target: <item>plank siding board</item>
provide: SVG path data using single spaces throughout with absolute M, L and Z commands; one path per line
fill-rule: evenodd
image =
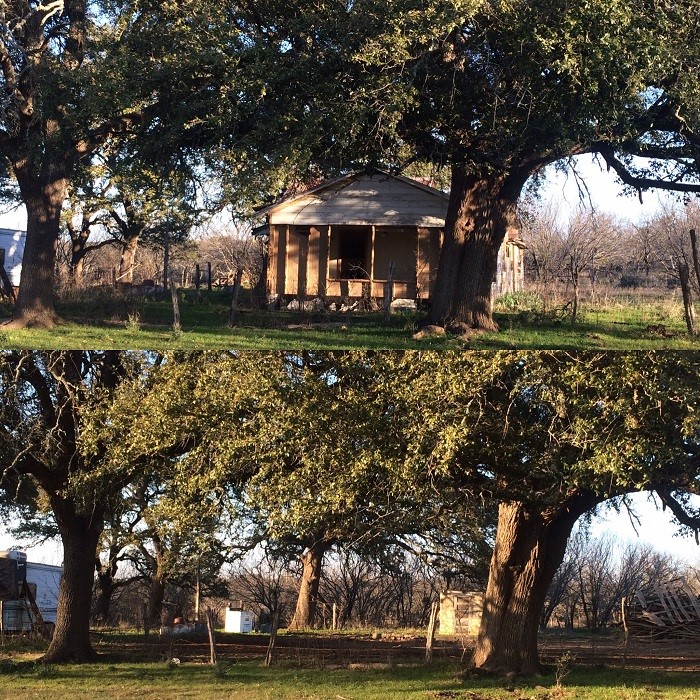
M 299 254 L 298 235 L 294 233 L 292 227 L 286 225 L 286 237 L 287 241 L 286 252 L 285 279 L 284 294 L 294 296 L 297 294 L 299 258 Z
M 417 285 L 416 296 L 421 299 L 427 298 L 429 293 L 430 281 L 430 252 L 431 238 L 430 229 L 423 227 L 419 227 L 417 231 L 416 275 L 416 281 Z
M 287 226 L 275 226 L 278 244 L 277 251 L 277 255 L 276 292 L 281 295 L 285 294 L 286 278 L 285 280 L 286 268 L 287 246 Z
M 279 238 L 277 232 L 277 227 L 270 225 L 269 230 L 268 254 L 267 267 L 268 265 L 267 277 L 267 290 L 268 294 L 276 294 L 280 292 L 277 288 L 278 270 L 277 266 L 279 254 Z
M 311 227 L 309 232 L 308 245 L 307 278 L 307 294 L 311 297 L 322 296 L 320 291 L 321 285 L 320 269 L 323 259 L 321 249 L 321 233 L 319 228 Z
M 297 295 L 301 298 L 307 297 L 307 280 L 309 256 L 309 230 L 305 228 L 299 229 L 295 228 L 295 233 L 297 237 L 298 249 L 298 276 Z
M 435 284 L 439 262 L 440 250 L 442 243 L 443 233 L 441 229 L 435 227 L 430 229 L 429 267 L 430 272 L 429 283 L 429 294 L 432 295 L 434 291 Z

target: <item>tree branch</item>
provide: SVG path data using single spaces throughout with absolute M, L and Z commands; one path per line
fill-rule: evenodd
M 643 190 L 655 188 L 679 192 L 694 193 L 700 193 L 700 182 L 695 183 L 683 182 L 637 176 L 630 172 L 627 167 L 615 154 L 613 148 L 610 144 L 599 144 L 595 150 L 603 157 L 607 165 L 614 170 L 622 182 L 638 190 Z

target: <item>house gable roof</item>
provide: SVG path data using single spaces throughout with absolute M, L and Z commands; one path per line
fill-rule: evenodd
M 350 174 L 330 181 L 267 207 L 258 213 L 267 215 L 270 224 L 309 225 L 362 225 L 443 227 L 449 199 L 447 194 L 409 178 L 394 175 L 381 171 Z

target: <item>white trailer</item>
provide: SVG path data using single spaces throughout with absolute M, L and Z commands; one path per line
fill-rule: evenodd
M 7 632 L 19 632 L 32 630 L 33 616 L 29 602 L 22 593 L 25 581 L 33 596 L 44 623 L 55 624 L 59 589 L 62 571 L 62 567 L 27 561 L 27 553 L 16 551 L 0 552 L 0 573 L 3 577 L 0 581 L 0 598 L 2 606 L 2 629 Z
M 20 279 L 26 236 L 26 232 L 21 230 L 0 228 L 0 264 L 3 265 L 13 287 L 19 287 Z

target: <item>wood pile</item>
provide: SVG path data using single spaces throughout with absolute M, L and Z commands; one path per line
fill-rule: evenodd
M 623 599 L 622 604 L 622 618 L 625 631 L 631 637 L 650 639 L 655 641 L 672 640 L 700 641 L 700 599 L 684 579 L 680 578 L 664 583 L 655 584 L 643 590 L 636 591 L 634 595 Z

